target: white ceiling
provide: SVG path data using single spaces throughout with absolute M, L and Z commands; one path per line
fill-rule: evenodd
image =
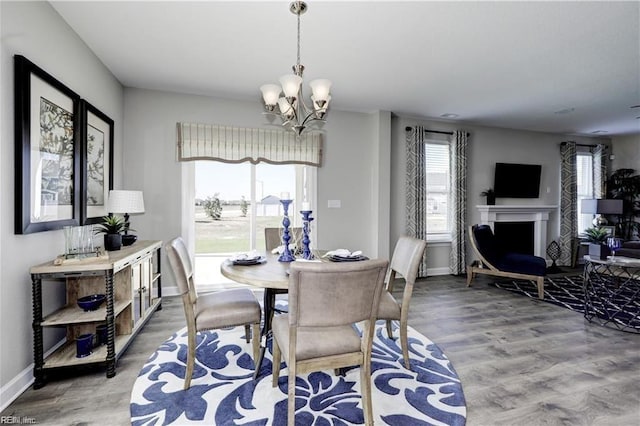
M 321 77 L 333 80 L 331 108 L 338 110 L 361 111 L 388 110 L 401 115 L 439 119 L 444 113 L 458 114 L 457 121 L 497 127 L 586 135 L 603 130 L 602 137 L 640 132 L 640 107 L 630 108 L 640 104 L 640 1 L 621 2 L 369 2 L 311 0 L 301 22 L 301 61 L 305 66 L 305 82 Z M 288 11 L 288 2 L 165 1 L 71 2 L 53 1 L 52 5 L 124 86 L 198 94 L 260 102 L 259 85 L 277 81 L 296 61 L 296 17 Z

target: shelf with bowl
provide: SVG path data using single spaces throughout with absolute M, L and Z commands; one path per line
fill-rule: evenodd
M 139 241 L 110 254 L 105 258 L 97 257 L 93 260 L 74 263 L 63 263 L 49 262 L 30 268 L 33 304 L 34 373 L 36 389 L 45 385 L 47 380 L 46 373 L 48 369 L 84 364 L 105 364 L 107 378 L 115 376 L 116 362 L 140 329 L 144 326 L 155 310 L 161 309 L 162 296 L 160 261 L 162 241 Z M 43 307 L 42 286 L 51 281 L 64 282 L 66 292 L 66 304 L 43 317 Z M 106 325 L 106 343 L 95 348 L 89 356 L 77 357 L 76 338 L 84 334 L 96 334 L 98 325 Z M 47 327 L 66 327 L 66 339 L 49 355 L 45 357 L 43 331 Z M 77 300 L 103 294 L 106 299 L 93 310 L 84 311 Z
M 60 326 L 69 324 L 80 323 L 104 321 L 106 320 L 106 306 L 103 306 L 94 311 L 84 311 L 76 305 L 66 305 L 46 317 L 41 323 L 42 326 Z M 114 303 L 114 315 L 117 316 L 132 304 L 131 300 L 116 300 Z
M 76 346 L 74 341 L 67 341 L 51 355 L 47 357 L 44 364 L 46 368 L 57 368 L 97 363 L 102 363 L 106 362 L 107 352 L 107 346 L 103 345 L 95 347 L 90 355 L 80 358 L 76 357 Z M 114 340 L 116 353 L 121 353 L 131 339 L 131 335 L 116 335 Z

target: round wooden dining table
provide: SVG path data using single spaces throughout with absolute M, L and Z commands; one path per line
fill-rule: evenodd
M 255 265 L 234 265 L 232 261 L 228 259 L 221 264 L 220 270 L 222 275 L 236 282 L 264 288 L 267 289 L 284 290 L 288 290 L 288 273 L 290 262 L 279 262 L 277 254 L 269 253 L 265 255 L 266 262 Z

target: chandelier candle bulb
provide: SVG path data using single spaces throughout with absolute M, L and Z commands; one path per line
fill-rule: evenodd
M 266 84 L 262 86 L 261 85 L 260 89 L 263 95 L 263 99 L 266 106 L 275 107 L 276 103 L 278 103 L 279 97 L 281 90 L 280 86 L 273 84 Z
M 286 98 L 291 98 L 296 99 L 302 82 L 302 78 L 296 75 L 290 74 L 281 77 L 279 80 L 282 86 L 282 90 Z
M 287 119 L 291 119 L 292 118 L 294 114 L 294 110 L 291 105 L 287 100 L 286 98 L 282 97 L 278 99 L 277 103 L 279 108 L 281 112 Z
M 326 79 L 317 79 L 310 82 L 310 87 L 311 87 L 314 100 L 318 102 L 318 103 L 323 102 L 327 102 L 329 98 L 329 94 L 332 83 Z

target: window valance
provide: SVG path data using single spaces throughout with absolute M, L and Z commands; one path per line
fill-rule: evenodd
M 183 123 L 177 122 L 177 129 L 178 161 L 213 160 L 231 163 L 238 163 L 248 161 L 254 164 L 261 162 L 276 164 L 304 164 L 320 167 L 322 158 L 322 133 L 308 133 L 298 137 L 292 132 L 255 128 L 249 128 L 193 123 Z

